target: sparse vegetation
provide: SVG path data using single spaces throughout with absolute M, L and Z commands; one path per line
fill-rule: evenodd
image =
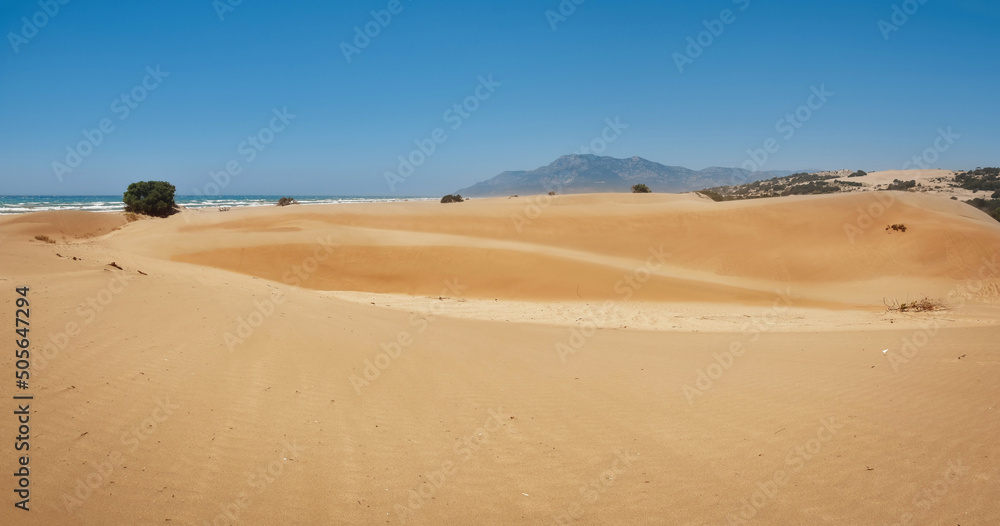
M 710 190 L 703 190 L 695 193 L 709 198 L 716 202 L 720 202 L 726 200 L 720 193 Z
M 465 200 L 458 194 L 453 195 L 451 194 L 447 194 L 441 199 L 441 203 L 463 202 Z
M 887 190 L 908 191 L 909 189 L 914 188 L 917 184 L 915 180 L 906 181 L 902 181 L 898 179 L 894 179 L 892 183 L 888 185 Z
M 646 184 L 638 183 L 640 184 L 633 185 L 631 188 L 632 193 L 651 193 L 651 191 Z
M 801 172 L 789 176 L 772 178 L 742 185 L 714 187 L 699 192 L 708 196 L 707 192 L 714 192 L 722 196 L 724 200 L 733 200 L 775 197 L 787 195 L 797 195 L 835 193 L 841 190 L 837 183 L 829 180 L 838 178 L 838 175 L 822 174 L 812 174 Z M 838 183 L 850 186 L 858 183 Z
M 866 176 L 867 174 L 864 170 L 859 170 L 847 176 L 850 177 L 859 177 Z
M 965 202 L 966 203 L 986 213 L 998 221 L 1000 221 L 1000 199 L 995 197 L 991 199 L 975 198 Z
M 124 215 L 126 221 L 130 223 L 136 221 L 140 220 L 142 217 L 141 215 L 134 212 L 125 212 Z
M 825 181 L 813 181 L 807 183 L 793 186 L 785 189 L 781 194 L 782 196 L 793 195 L 808 195 L 832 193 L 841 191 L 840 187 L 829 183 Z
M 556 194 L 556 192 L 554 191 L 549 191 L 548 194 L 550 196 L 555 196 Z
M 278 200 L 277 205 L 278 206 L 280 206 L 284 207 L 285 206 L 299 204 L 294 198 L 284 197 L 283 197 Z
M 39 234 L 34 236 L 34 239 L 48 243 L 54 244 L 56 241 L 43 234 Z
M 894 300 L 891 304 L 886 303 L 887 310 L 891 312 L 927 312 L 941 310 L 945 308 L 941 301 L 925 297 L 921 299 L 907 303 L 905 302 L 901 304 Z
M 973 170 L 955 175 L 955 181 L 960 188 L 976 191 L 1000 191 L 1000 168 L 990 167 Z M 995 194 L 992 198 L 998 198 Z
M 906 232 L 907 228 L 905 225 L 901 224 L 893 224 L 888 226 L 884 229 L 887 231 L 891 229 L 891 230 L 904 233 Z
M 123 200 L 126 206 L 124 211 L 156 217 L 166 217 L 177 212 L 177 206 L 174 200 L 176 189 L 172 184 L 162 181 L 143 181 L 130 184 L 123 196 Z

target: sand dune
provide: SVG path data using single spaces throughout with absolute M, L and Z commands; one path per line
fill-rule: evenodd
M 628 284 L 617 283 L 636 271 L 652 275 L 651 281 L 633 289 L 637 298 L 664 301 L 738 301 L 749 304 L 770 304 L 776 286 L 794 284 L 803 306 L 880 305 L 883 298 L 906 301 L 915 295 L 945 296 L 957 281 L 974 277 L 1000 249 L 997 239 L 1000 224 L 969 206 L 930 196 L 883 192 L 834 196 L 813 196 L 780 200 L 715 203 L 691 195 L 617 196 L 611 198 L 595 195 L 478 200 L 449 207 L 427 202 L 398 204 L 391 213 L 380 213 L 376 206 L 330 206 L 296 210 L 257 209 L 147 225 L 157 231 L 124 232 L 117 246 L 128 247 L 132 237 L 170 241 L 166 243 L 145 241 L 143 253 L 288 282 L 296 262 L 308 258 L 319 242 L 339 248 L 296 283 L 313 289 L 367 291 L 425 295 L 436 293 L 445 275 L 461 275 L 470 281 L 468 296 L 482 298 L 597 300 L 620 298 Z M 889 224 L 906 224 L 906 233 L 884 230 Z
M 864 194 L 716 203 L 690 195 L 591 195 L 478 200 L 448 205 L 424 202 L 196 211 L 128 224 L 113 214 L 35 214 L 0 220 L 0 278 L 6 285 L 4 316 L 14 318 L 14 286 L 31 286 L 33 363 L 32 512 L 0 510 L 2 524 L 609 524 L 991 524 L 1000 521 L 997 399 L 1000 225 L 969 207 L 930 195 Z M 921 314 L 885 314 L 881 298 L 912 299 L 922 293 L 943 299 L 949 310 Z M 574 310 L 610 305 L 622 316 L 646 316 L 639 330 L 622 330 L 612 314 L 594 321 Z M 10 419 L 0 427 L 0 443 L 14 443 Z M 56 245 L 32 240 L 40 232 L 58 236 Z M 906 233 L 884 231 L 893 222 L 907 225 Z M 13 371 L 13 354 L 6 353 L 0 367 Z M 1 394 L 11 398 L 14 383 L 4 382 Z

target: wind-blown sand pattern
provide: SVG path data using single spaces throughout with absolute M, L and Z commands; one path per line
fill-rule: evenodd
M 171 218 L 128 223 L 118 214 L 51 212 L 0 218 L 0 277 L 5 318 L 13 318 L 15 286 L 31 287 L 33 353 L 32 524 L 896 524 L 994 524 L 999 522 L 1000 350 L 1000 223 L 966 205 L 937 196 L 893 191 L 717 203 L 692 195 L 584 195 L 485 199 L 456 204 L 408 202 L 185 211 Z M 924 298 L 939 299 L 944 309 L 925 313 L 886 312 L 886 304 Z M 0 443 L 13 444 L 12 426 L 2 425 Z M 5 353 L 2 370 L 13 370 L 13 354 Z M 15 395 L 12 381 L 2 383 L 2 395 Z M 884 228 L 905 223 L 905 234 Z M 55 245 L 32 239 L 47 234 Z

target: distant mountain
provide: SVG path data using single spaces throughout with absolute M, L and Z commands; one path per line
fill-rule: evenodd
M 712 167 L 697 171 L 677 166 L 667 166 L 638 157 L 624 159 L 592 155 L 565 155 L 548 165 L 531 171 L 506 171 L 490 179 L 462 189 L 457 193 L 467 196 L 489 197 L 516 194 L 539 194 L 554 190 L 558 193 L 628 192 L 634 184 L 645 183 L 653 192 L 672 193 L 692 191 L 710 187 L 739 184 L 788 175 L 794 172 L 782 171 L 752 172 L 738 168 Z

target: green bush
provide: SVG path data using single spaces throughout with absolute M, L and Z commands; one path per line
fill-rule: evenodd
M 159 217 L 166 217 L 177 212 L 177 206 L 174 199 L 176 189 L 171 183 L 160 181 L 144 181 L 130 184 L 123 196 L 123 200 L 126 206 L 125 211 L 127 212 Z
M 903 181 L 898 179 L 894 179 L 892 183 L 888 185 L 887 190 L 907 191 L 908 190 L 915 187 L 917 184 L 915 180 Z
M 647 185 L 641 183 L 631 186 L 632 193 L 651 193 L 651 191 Z
M 780 194 L 784 196 L 793 195 L 809 195 L 833 193 L 841 191 L 840 187 L 830 184 L 825 181 L 812 181 L 807 183 L 794 185 L 787 188 Z
M 465 200 L 461 196 L 457 194 L 453 195 L 452 194 L 448 194 L 441 199 L 441 203 L 463 202 Z
M 294 198 L 285 197 L 281 197 L 278 202 L 277 205 L 282 207 L 290 205 L 299 204 Z

